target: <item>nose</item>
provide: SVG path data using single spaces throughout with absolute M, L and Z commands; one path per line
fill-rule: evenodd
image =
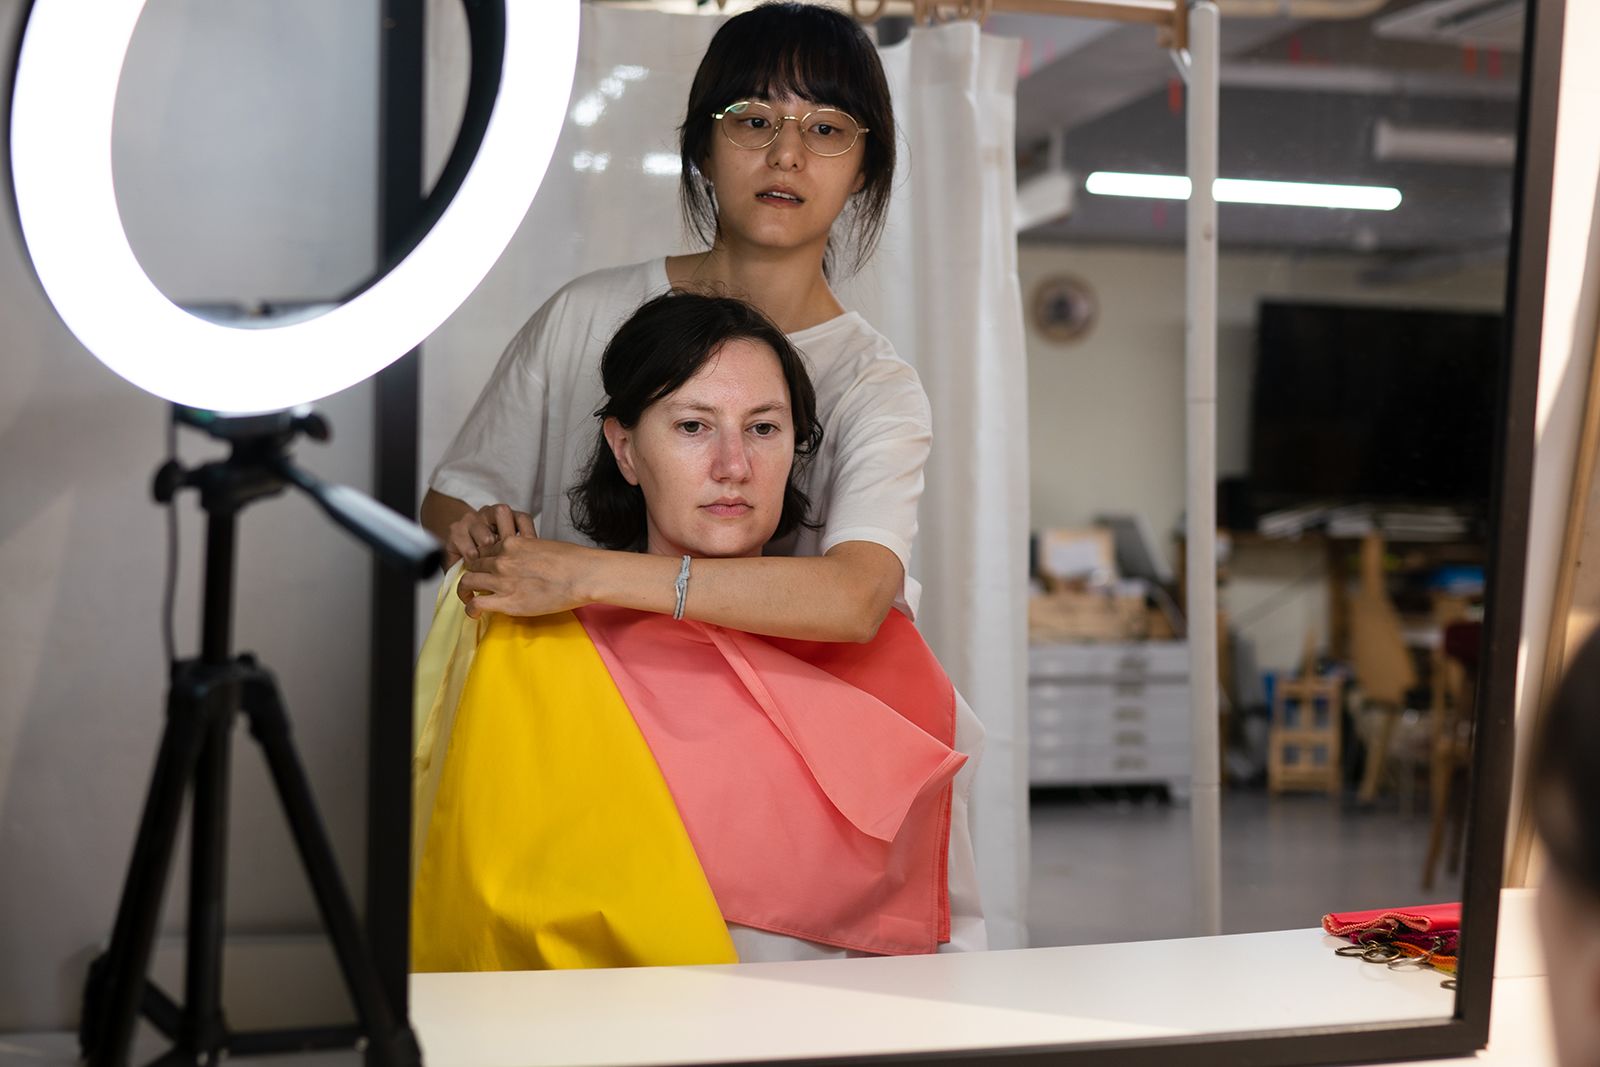
M 806 151 L 804 147 L 798 118 L 785 116 L 782 120 L 777 136 L 767 150 L 769 167 L 791 172 L 802 168 Z
M 739 483 L 749 479 L 752 467 L 743 434 L 720 435 L 715 449 L 711 473 L 714 481 Z

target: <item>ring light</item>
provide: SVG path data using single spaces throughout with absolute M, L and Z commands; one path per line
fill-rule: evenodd
M 188 406 L 224 412 L 267 411 L 309 402 L 362 381 L 420 343 L 464 301 L 500 256 L 525 215 L 551 158 L 563 121 L 575 67 L 579 27 L 579 0 L 507 0 L 466 6 L 472 35 L 472 87 L 456 147 L 424 214 L 432 223 L 398 263 L 339 305 L 311 319 L 233 326 L 201 319 L 171 302 L 148 278 L 129 245 L 117 206 L 112 175 L 112 126 L 116 94 L 125 55 L 146 0 L 105 0 L 86 12 L 83 0 L 34 0 L 20 46 L 12 102 L 10 140 L 12 181 L 20 226 L 39 281 L 63 322 L 86 348 L 116 373 L 148 392 Z

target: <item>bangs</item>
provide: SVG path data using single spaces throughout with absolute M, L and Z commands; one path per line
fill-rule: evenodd
M 703 72 L 711 75 L 702 91 L 720 108 L 742 99 L 771 98 L 793 95 L 823 105 L 838 107 L 870 123 L 881 116 L 864 114 L 878 109 L 868 92 L 883 78 L 874 47 L 850 20 L 829 9 L 797 4 L 771 4 L 758 7 L 724 23 L 707 55 L 718 54 Z
M 864 94 L 851 89 L 860 82 L 858 78 L 841 75 L 848 61 L 834 49 L 804 49 L 793 42 L 771 42 L 742 69 L 731 71 L 726 85 L 717 87 L 730 103 L 743 99 L 774 99 L 792 95 L 823 106 L 830 106 L 860 116 L 867 104 Z

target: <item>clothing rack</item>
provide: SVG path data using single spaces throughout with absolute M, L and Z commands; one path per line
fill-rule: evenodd
M 1189 7 L 1184 0 L 952 0 L 848 0 L 848 9 L 859 22 L 872 23 L 887 14 L 910 17 L 917 23 L 963 20 L 982 21 L 994 13 L 1044 15 L 1147 24 L 1158 28 L 1161 47 L 1179 51 L 1188 47 Z

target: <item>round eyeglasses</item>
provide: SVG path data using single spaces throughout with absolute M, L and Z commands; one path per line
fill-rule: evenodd
M 766 148 L 775 142 L 783 126 L 790 121 L 798 123 L 802 142 L 806 149 L 819 156 L 830 157 L 845 154 L 853 148 L 861 135 L 870 132 L 845 112 L 830 108 L 817 109 L 802 116 L 781 115 L 769 105 L 756 101 L 740 101 L 713 115 L 727 139 L 740 148 L 755 150 Z

